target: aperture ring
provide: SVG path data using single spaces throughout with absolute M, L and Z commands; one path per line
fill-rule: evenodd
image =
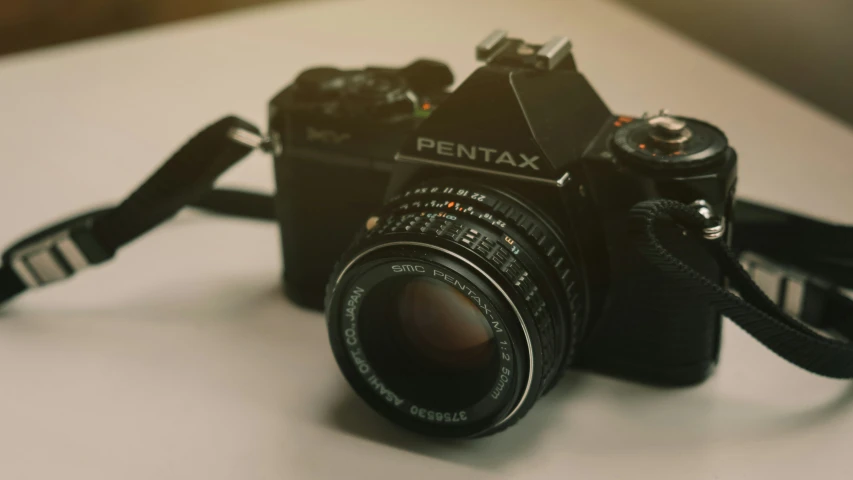
M 530 278 L 522 263 L 517 261 L 510 251 L 502 246 L 481 229 L 461 220 L 445 220 L 434 222 L 428 221 L 430 213 L 425 212 L 388 215 L 378 227 L 377 235 L 415 231 L 429 237 L 444 238 L 478 253 L 500 271 L 503 278 L 515 287 L 515 292 L 524 298 L 524 303 L 539 332 L 543 363 L 543 374 L 547 377 L 555 366 L 556 347 L 555 343 L 554 322 L 546 308 L 546 304 L 534 282 Z
M 565 248 L 549 233 L 548 228 L 514 200 L 490 189 L 452 186 L 428 186 L 411 189 L 388 202 L 386 213 L 369 234 L 370 237 L 396 233 L 414 233 L 444 239 L 472 251 L 495 267 L 523 299 L 529 313 L 540 334 L 544 378 L 555 378 L 560 362 L 561 352 L 567 359 L 573 356 L 580 332 L 580 321 L 583 317 L 577 272 Z M 569 318 L 553 318 L 540 289 L 541 277 L 535 280 L 530 277 L 530 265 L 525 265 L 524 256 L 545 258 L 561 284 L 558 288 L 567 300 Z M 562 326 L 568 330 L 564 336 L 557 333 Z M 522 252 L 521 244 L 526 245 L 528 251 Z M 506 231 L 512 231 L 515 238 L 508 236 Z M 565 343 L 555 344 L 565 338 Z

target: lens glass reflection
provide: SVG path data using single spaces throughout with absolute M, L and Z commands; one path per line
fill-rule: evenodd
M 367 357 L 374 369 L 391 390 L 419 405 L 430 408 L 446 410 L 458 410 L 474 404 L 487 394 L 497 375 L 498 360 L 493 332 L 480 308 L 463 292 L 437 279 L 418 276 L 389 278 L 375 286 L 366 296 L 359 315 L 359 333 Z

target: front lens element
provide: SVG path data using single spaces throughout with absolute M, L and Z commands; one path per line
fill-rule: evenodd
M 397 277 L 380 282 L 365 298 L 361 311 L 360 337 L 363 342 L 367 359 L 388 386 L 403 397 L 417 398 L 424 407 L 445 410 L 459 410 L 471 406 L 487 394 L 495 379 L 498 365 L 494 335 L 479 307 L 462 292 L 437 279 L 413 276 L 407 279 Z
M 401 293 L 390 301 L 397 306 L 397 318 L 404 342 L 410 347 L 413 356 L 417 356 L 419 363 L 433 367 L 464 371 L 476 370 L 485 366 L 494 352 L 492 341 L 494 337 L 484 316 L 473 302 L 457 290 L 435 279 L 414 279 L 404 285 Z

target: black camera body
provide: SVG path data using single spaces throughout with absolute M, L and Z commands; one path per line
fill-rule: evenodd
M 636 381 L 664 385 L 689 385 L 703 381 L 712 371 L 719 353 L 721 316 L 695 294 L 651 266 L 633 246 L 629 209 L 645 199 L 668 198 L 694 204 L 702 213 L 731 219 L 736 175 L 736 155 L 719 129 L 698 120 L 661 114 L 639 118 L 613 115 L 575 65 L 567 39 L 558 37 L 543 45 L 532 45 L 497 31 L 477 47 L 478 58 L 486 62 L 449 95 L 450 73 L 431 62 L 434 81 L 419 81 L 418 100 L 399 107 L 396 123 L 375 122 L 374 115 L 341 117 L 327 113 L 350 101 L 346 94 L 328 98 L 330 107 L 303 111 L 295 99 L 304 78 L 333 78 L 332 70 L 309 70 L 272 102 L 270 131 L 284 139 L 276 163 L 279 217 L 284 248 L 286 293 L 299 303 L 316 308 L 325 293 L 330 340 L 341 370 L 357 392 L 376 410 L 409 429 L 440 436 L 480 436 L 510 426 L 555 384 L 567 367 L 591 370 Z M 708 278 L 724 280 L 714 261 L 674 225 L 663 228 L 662 240 Z M 412 115 L 425 102 L 438 107 Z
M 293 83 L 274 97 L 269 104 L 269 130 L 274 148 L 276 187 L 282 194 L 275 197 L 286 267 L 283 277 L 286 295 L 299 305 L 322 310 L 326 285 L 333 266 L 369 215 L 382 205 L 397 150 L 422 120 L 445 96 L 454 79 L 448 67 L 441 63 L 429 60 L 419 60 L 401 69 L 370 67 L 363 70 L 341 70 L 329 67 L 312 68 L 301 73 Z

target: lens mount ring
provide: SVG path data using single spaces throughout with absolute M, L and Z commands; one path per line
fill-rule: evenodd
M 438 179 L 405 191 L 390 199 L 368 229 L 361 234 L 336 268 L 327 290 L 327 317 L 335 358 L 355 390 L 380 413 L 409 429 L 439 436 L 479 436 L 494 433 L 511 425 L 525 414 L 546 391 L 554 385 L 572 358 L 584 330 L 587 297 L 584 277 L 567 245 L 574 238 L 568 236 L 540 209 L 510 192 L 460 179 Z M 524 347 L 515 356 L 524 357 L 526 367 L 514 371 L 527 373 L 523 385 L 516 376 L 513 386 L 516 390 L 505 400 L 514 402 L 492 418 L 492 422 L 475 431 L 437 432 L 424 431 L 434 426 L 419 424 L 411 418 L 400 419 L 397 414 L 388 414 L 386 407 L 373 391 L 364 387 L 362 378 L 352 378 L 351 359 L 333 332 L 339 329 L 348 292 L 371 261 L 391 254 L 394 248 L 409 248 L 400 258 L 413 260 L 428 252 L 455 263 L 468 273 L 464 278 L 481 282 L 481 289 L 492 292 L 494 301 L 506 305 L 503 318 L 516 329 L 513 343 Z M 398 385 L 405 384 L 405 378 L 397 375 Z
M 510 308 L 519 326 L 524 339 L 524 349 L 527 353 L 527 371 L 525 377 L 523 390 L 520 397 L 515 402 L 511 410 L 498 421 L 490 426 L 490 429 L 500 427 L 515 416 L 530 394 L 534 379 L 534 348 L 530 333 L 524 323 L 522 315 L 510 296 L 488 273 L 472 262 L 461 255 L 442 247 L 421 242 L 405 241 L 397 241 L 379 244 L 362 251 L 347 263 L 333 281 L 333 289 L 337 290 L 343 280 L 355 265 L 368 256 L 378 251 L 395 247 L 412 247 L 435 251 L 461 262 L 474 271 L 489 283 L 492 288 L 501 294 L 502 298 Z
M 454 179 L 446 179 L 407 190 L 389 201 L 384 214 L 364 237 L 405 236 L 429 243 L 441 242 L 466 255 L 472 253 L 498 269 L 494 274 L 515 284 L 508 289 L 521 294 L 538 330 L 554 331 L 543 337 L 545 376 L 550 387 L 573 358 L 579 339 L 583 337 L 586 327 L 586 286 L 579 268 L 554 227 L 546 217 L 531 209 L 529 204 L 506 191 Z

